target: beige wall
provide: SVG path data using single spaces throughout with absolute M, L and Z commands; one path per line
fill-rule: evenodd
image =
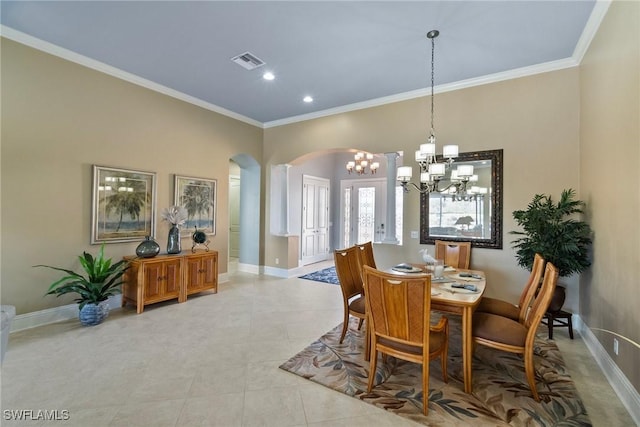
M 2 38 L 1 243 L 1 280 L 2 302 L 16 305 L 20 314 L 71 302 L 42 296 L 56 274 L 30 267 L 40 262 L 76 269 L 75 256 L 83 250 L 96 251 L 97 247 L 89 245 L 92 164 L 158 172 L 158 210 L 172 204 L 172 173 L 218 179 L 218 234 L 211 245 L 221 253 L 221 272 L 226 270 L 228 158 L 245 152 L 263 164 L 263 195 L 269 186 L 270 165 L 306 160 L 316 153 L 356 148 L 373 152 L 400 151 L 412 154 L 428 133 L 428 97 L 263 130 L 136 86 L 37 51 Z M 463 151 L 504 148 L 504 250 L 473 249 L 472 266 L 486 270 L 492 285 L 488 295 L 516 300 L 528 273 L 516 266 L 509 231 L 516 228 L 510 212 L 524 207 L 535 193 L 548 193 L 557 197 L 564 188 L 574 188 L 588 204 L 588 218 L 594 230 L 593 267 L 582 276 L 579 290 L 576 278 L 564 279 L 569 288 L 568 308 L 578 313 L 609 351 L 613 336 L 599 329 L 609 330 L 640 342 L 636 269 L 640 255 L 640 233 L 636 224 L 640 210 L 640 165 L 639 2 L 614 2 L 580 67 L 436 95 L 436 128 L 439 144 L 458 143 Z M 376 245 L 376 257 L 382 267 L 401 261 L 419 260 L 417 240 L 410 239 L 410 230 L 419 230 L 418 194 L 410 194 L 405 205 L 404 247 Z M 271 267 L 276 256 L 293 264 L 290 239 L 273 237 L 264 226 L 261 259 Z M 640 383 L 638 348 L 620 339 L 620 356 L 610 354 L 637 389 Z M 107 254 L 116 258 L 133 252 L 137 243 L 107 245 Z M 261 224 L 269 224 L 269 200 L 263 197 Z M 164 250 L 167 226 L 158 222 L 157 239 Z M 607 173 L 594 173 L 604 163 Z
M 558 196 L 564 188 L 573 188 L 579 191 L 579 94 L 578 69 L 574 68 L 436 95 L 435 104 L 435 125 L 440 148 L 445 143 L 458 143 L 462 152 L 504 148 L 504 250 L 473 249 L 471 266 L 486 270 L 491 284 L 490 295 L 517 300 L 528 273 L 517 266 L 508 231 L 516 229 L 511 213 L 515 210 L 524 208 L 535 193 L 548 193 Z M 403 151 L 409 154 L 407 164 L 413 163 L 413 153 L 426 139 L 428 132 L 429 97 L 425 97 L 264 130 L 264 170 L 269 170 L 271 164 L 289 163 L 310 152 L 323 152 L 340 149 L 355 148 L 377 153 Z M 410 230 L 419 230 L 419 194 L 411 193 L 405 200 L 404 246 L 375 245 L 377 263 L 383 267 L 402 261 L 420 261 L 418 240 L 410 238 Z M 283 259 L 285 255 L 281 240 L 266 233 L 266 265 L 277 256 Z M 575 278 L 565 279 L 569 287 L 568 307 L 577 311 L 578 292 Z
M 640 3 L 614 1 L 580 66 L 581 96 L 581 172 L 582 196 L 589 204 L 589 220 L 594 231 L 593 266 L 581 279 L 581 314 L 583 319 L 636 389 L 640 391 L 640 349 L 619 336 L 619 356 L 612 353 L 614 333 L 636 342 L 640 343 L 640 299 L 638 275 L 638 265 L 640 261 L 640 152 Z
M 2 38 L 2 61 L 1 234 L 2 253 L 1 280 L 2 303 L 16 305 L 19 314 L 70 303 L 71 299 L 59 299 L 44 295 L 48 284 L 60 276 L 49 270 L 31 268 L 36 264 L 47 264 L 74 269 L 78 267 L 76 256 L 84 250 L 95 252 L 99 246 L 90 246 L 91 170 L 93 164 L 157 172 L 157 210 L 173 204 L 173 174 L 218 179 L 217 235 L 213 237 L 211 247 L 220 252 L 220 272 L 227 272 L 228 220 L 227 198 L 228 190 L 229 158 L 240 153 L 250 154 L 260 163 L 262 155 L 262 129 L 238 121 L 140 87 L 7 40 Z M 106 254 L 115 258 L 134 253 L 137 243 L 106 245 Z M 158 220 L 156 236 L 162 250 L 166 250 L 167 225 Z M 189 240 L 183 240 L 183 247 L 189 246 Z

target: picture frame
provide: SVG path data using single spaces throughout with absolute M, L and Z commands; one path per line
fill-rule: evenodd
M 91 226 L 91 244 L 114 243 L 141 241 L 147 236 L 154 238 L 156 229 L 156 172 L 141 171 L 93 165 L 92 207 Z
M 217 180 L 204 178 L 191 177 L 175 175 L 174 182 L 174 205 L 183 207 L 187 210 L 188 217 L 185 223 L 181 228 L 184 230 L 198 231 L 202 231 L 209 235 L 216 235 L 216 229 L 217 189 Z

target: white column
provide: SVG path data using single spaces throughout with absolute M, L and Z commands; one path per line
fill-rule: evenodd
M 384 153 L 387 160 L 387 192 L 386 215 L 386 219 L 385 234 L 383 239 L 383 243 L 393 244 L 397 244 L 399 243 L 396 237 L 396 179 L 397 169 L 396 160 L 398 156 L 397 152 Z
M 271 171 L 271 200 L 270 213 L 271 233 L 277 235 L 289 235 L 289 170 L 292 165 L 284 164 L 273 165 Z

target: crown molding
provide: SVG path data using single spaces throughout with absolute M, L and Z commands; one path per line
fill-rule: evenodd
M 434 86 L 434 94 L 442 93 L 514 79 L 577 66 L 580 64 L 573 57 L 501 72 L 488 75 L 440 85 Z M 398 94 L 347 105 L 306 114 L 263 123 L 263 128 L 270 128 L 324 117 L 383 105 L 431 95 L 431 88 L 424 88 Z
M 134 84 L 194 105 L 246 123 L 255 126 L 262 128 L 264 124 L 255 120 L 181 92 L 167 87 L 120 69 L 92 59 L 77 53 L 18 31 L 4 25 L 0 25 L 0 34 L 6 38 L 55 56 Z
M 580 38 L 577 43 L 572 56 L 577 63 L 580 64 L 586 52 L 599 28 L 606 14 L 611 3 L 611 0 L 597 0 Z

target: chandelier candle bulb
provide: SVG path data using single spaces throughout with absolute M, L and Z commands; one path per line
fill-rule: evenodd
M 424 154 L 426 156 L 425 157 L 429 155 L 435 155 L 436 151 L 435 143 L 426 143 L 420 145 L 420 152 Z
M 464 178 L 468 178 L 472 176 L 473 174 L 473 169 L 474 169 L 473 165 L 459 165 L 457 169 L 458 175 L 459 177 Z
M 459 152 L 458 150 L 458 146 L 456 145 L 444 145 L 443 148 L 443 157 L 450 159 L 453 158 L 457 157 Z
M 410 180 L 412 176 L 412 167 L 408 166 L 403 166 L 398 168 L 397 173 L 397 180 L 399 181 L 406 182 Z
M 433 163 L 429 165 L 429 169 L 428 171 L 431 176 L 440 176 L 440 177 L 445 175 L 445 164 L 443 163 Z

